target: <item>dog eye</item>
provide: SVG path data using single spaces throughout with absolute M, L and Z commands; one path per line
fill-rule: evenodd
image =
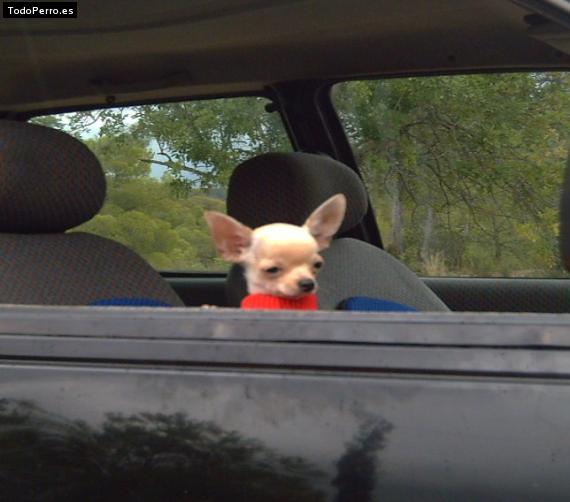
M 324 262 L 319 261 L 317 262 L 315 262 L 313 266 L 314 266 L 315 269 L 320 269 L 322 267 L 323 263 Z
M 281 270 L 279 267 L 275 266 L 265 269 L 265 272 L 269 274 L 276 274 L 280 272 Z

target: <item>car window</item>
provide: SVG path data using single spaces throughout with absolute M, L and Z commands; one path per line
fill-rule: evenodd
M 231 98 L 118 108 L 36 117 L 33 122 L 64 130 L 81 140 L 97 155 L 106 173 L 108 192 L 106 202 L 100 213 L 88 222 L 72 230 L 89 232 L 118 241 L 136 251 L 158 270 L 184 271 L 224 270 L 229 266 L 217 256 L 202 214 L 204 210 L 216 210 L 224 212 L 227 183 L 232 170 L 243 160 L 264 152 L 291 150 L 291 146 L 279 114 L 266 112 L 267 99 L 259 97 Z
M 554 277 L 563 275 L 558 252 L 558 204 L 570 128 L 570 74 L 549 72 L 426 77 L 347 82 L 334 86 L 333 98 L 368 188 L 386 249 L 418 273 L 430 276 Z

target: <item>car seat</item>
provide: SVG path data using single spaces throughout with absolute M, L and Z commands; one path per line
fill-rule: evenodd
M 106 192 L 105 177 L 99 162 L 86 146 L 66 133 L 45 127 L 16 121 L 0 120 L 0 303 L 54 305 L 130 304 L 183 306 L 182 301 L 160 275 L 138 255 L 121 244 L 105 238 L 82 232 L 65 232 L 93 217 L 102 206 Z
M 229 215 L 252 228 L 269 223 L 280 222 L 300 225 L 319 204 L 336 193 L 343 193 L 347 198 L 347 212 L 339 233 L 349 230 L 359 224 L 367 211 L 368 201 L 365 189 L 358 175 L 348 167 L 341 163 L 325 156 L 305 153 L 270 153 L 258 156 L 244 162 L 237 167 L 230 178 L 227 201 L 227 211 Z M 447 307 L 418 277 L 399 261 L 381 249 L 359 240 L 351 238 L 336 238 L 323 254 L 325 265 L 319 276 L 318 298 L 320 309 L 335 309 L 345 299 L 351 297 L 371 297 L 407 305 L 421 311 L 447 311 Z M 233 266 L 228 276 L 227 287 L 228 304 L 238 306 L 246 293 L 246 286 L 241 267 Z

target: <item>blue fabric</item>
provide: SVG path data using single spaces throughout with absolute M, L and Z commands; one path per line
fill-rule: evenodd
M 417 309 L 404 304 L 376 298 L 364 297 L 350 297 L 341 302 L 338 307 L 339 310 L 354 311 L 380 311 L 403 312 L 415 312 Z
M 145 306 L 154 307 L 171 307 L 172 305 L 166 303 L 161 301 L 149 298 L 112 298 L 100 300 L 92 303 L 91 302 L 91 306 L 128 306 L 141 307 Z

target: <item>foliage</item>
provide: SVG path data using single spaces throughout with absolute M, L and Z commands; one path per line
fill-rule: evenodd
M 558 202 L 570 127 L 570 77 L 566 74 L 513 73 L 498 75 L 479 75 L 352 82 L 338 86 L 335 99 L 370 192 L 384 240 L 389 250 L 421 273 L 428 273 L 435 269 L 441 274 L 506 276 L 513 275 L 558 275 L 562 273 L 558 258 L 557 238 Z
M 76 229 L 93 233 L 118 241 L 134 250 L 149 261 L 155 268 L 165 270 L 203 270 L 222 269 L 226 266 L 216 255 L 202 214 L 205 209 L 224 211 L 224 201 L 210 197 L 201 191 L 192 192 L 182 197 L 173 196 L 169 184 L 147 177 L 123 183 L 110 179 L 107 202 L 99 215 Z
M 558 256 L 558 200 L 570 127 L 570 76 L 560 73 L 512 73 L 347 82 L 334 87 L 334 99 L 370 194 L 384 241 L 388 250 L 420 273 L 441 275 L 512 276 L 557 276 L 562 274 Z M 221 269 L 227 267 L 214 253 L 202 214 L 204 209 L 223 210 L 227 183 L 232 170 L 242 161 L 261 152 L 290 150 L 290 144 L 278 115 L 265 112 L 266 99 L 246 97 L 101 110 L 37 118 L 36 122 L 63 129 L 84 140 L 100 159 L 108 176 L 108 200 L 100 215 L 78 228 L 115 239 L 136 250 L 156 268 L 192 270 Z
M 221 270 L 228 267 L 216 254 L 203 215 L 204 210 L 225 211 L 225 194 L 228 178 L 234 168 L 245 159 L 263 152 L 290 149 L 290 144 L 278 116 L 265 112 L 266 99 L 252 97 L 189 102 L 73 113 L 61 116 L 47 116 L 34 119 L 36 123 L 65 130 L 85 142 L 100 160 L 107 178 L 108 196 L 102 211 L 90 221 L 73 230 L 94 233 L 120 242 L 136 251 L 159 270 Z
M 137 121 L 134 133 L 149 140 L 155 141 L 158 146 L 157 156 L 161 158 L 160 162 L 166 167 L 175 178 L 191 180 L 193 186 L 208 187 L 225 186 L 232 171 L 240 162 L 260 153 L 290 149 L 290 144 L 282 129 L 279 116 L 265 112 L 265 100 L 253 98 L 233 98 L 147 106 L 137 108 L 134 116 Z

